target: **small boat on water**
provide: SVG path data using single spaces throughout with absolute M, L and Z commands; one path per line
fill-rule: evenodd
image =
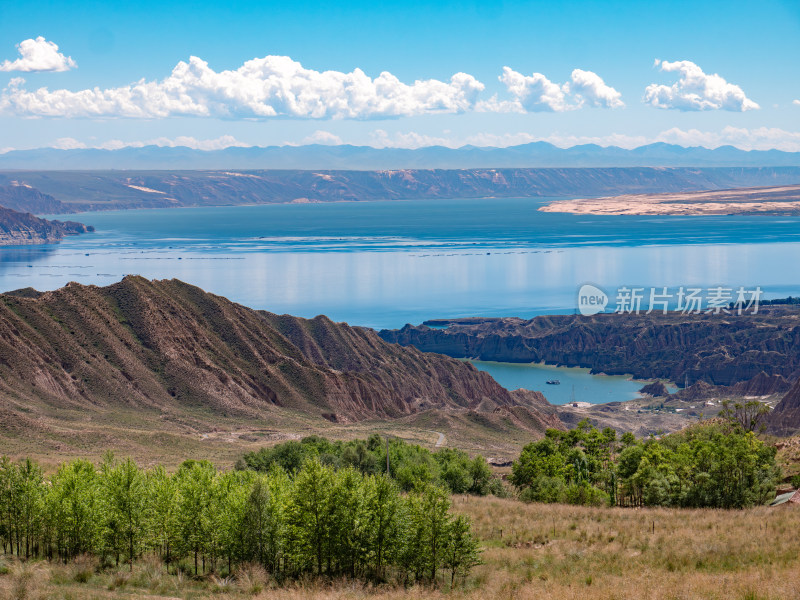
M 560 385 L 561 382 L 557 379 L 551 379 L 553 380 L 548 380 L 547 379 L 546 384 L 551 385 Z

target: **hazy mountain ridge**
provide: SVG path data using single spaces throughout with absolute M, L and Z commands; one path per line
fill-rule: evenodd
M 800 167 L 676 168 L 631 167 L 627 168 L 553 168 L 380 170 L 375 171 L 302 170 L 176 171 L 10 171 L 0 174 L 0 182 L 15 182 L 14 189 L 23 187 L 37 206 L 40 198 L 52 198 L 66 212 L 132 208 L 158 208 L 182 206 L 216 206 L 277 203 L 458 198 L 601 196 L 636 193 L 697 191 L 759 186 L 794 184 L 800 182 Z
M 87 148 L 65 150 L 50 148 L 11 151 L 0 155 L 0 169 L 321 169 L 352 170 L 406 169 L 515 168 L 548 167 L 638 167 L 784 166 L 800 166 L 800 153 L 775 150 L 741 150 L 732 146 L 723 146 L 713 149 L 656 143 L 630 149 L 589 144 L 561 148 L 546 142 L 533 142 L 504 148 L 468 146 L 457 148 L 434 146 L 413 149 L 344 145 L 320 145 L 252 147 L 230 147 L 218 150 L 197 150 L 186 147 L 161 147 L 157 146 L 129 147 L 113 150 Z
M 50 195 L 43 193 L 29 185 L 21 184 L 17 181 L 6 177 L 0 172 L 0 206 L 17 211 L 38 214 L 53 214 L 62 213 L 70 209 Z

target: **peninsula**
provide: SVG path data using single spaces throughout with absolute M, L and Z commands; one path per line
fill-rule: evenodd
M 628 194 L 595 198 L 586 198 L 554 201 L 540 208 L 541 212 L 552 212 L 585 215 L 714 215 L 800 215 L 800 185 L 785 185 L 772 187 L 754 187 L 719 190 L 673 192 L 652 194 Z

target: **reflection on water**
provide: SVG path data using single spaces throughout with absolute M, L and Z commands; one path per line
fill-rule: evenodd
M 536 212 L 537 200 L 488 200 L 350 203 L 124 211 L 70 216 L 97 227 L 97 233 L 67 238 L 58 245 L 0 248 L 0 291 L 30 286 L 41 290 L 54 289 L 72 281 L 105 285 L 131 273 L 151 278 L 176 277 L 252 307 L 309 317 L 320 313 L 349 323 L 378 327 L 396 327 L 429 319 L 471 316 L 529 316 L 551 312 L 573 312 L 578 286 L 589 281 L 610 291 L 619 286 L 761 286 L 768 296 L 800 295 L 800 219 L 763 217 L 670 218 L 590 217 Z
M 52 257 L 58 250 L 58 245 L 28 245 L 24 246 L 20 246 L 0 247 L 0 263 L 10 263 L 14 265 L 23 264 L 33 266 L 32 263 L 42 260 L 46 260 Z

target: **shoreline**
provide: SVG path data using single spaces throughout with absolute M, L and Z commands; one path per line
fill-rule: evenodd
M 566 213 L 579 215 L 624 216 L 723 216 L 742 215 L 765 216 L 800 216 L 800 185 L 744 188 L 708 191 L 652 194 L 628 194 L 591 198 L 556 200 L 539 208 L 539 212 L 558 213 Z

